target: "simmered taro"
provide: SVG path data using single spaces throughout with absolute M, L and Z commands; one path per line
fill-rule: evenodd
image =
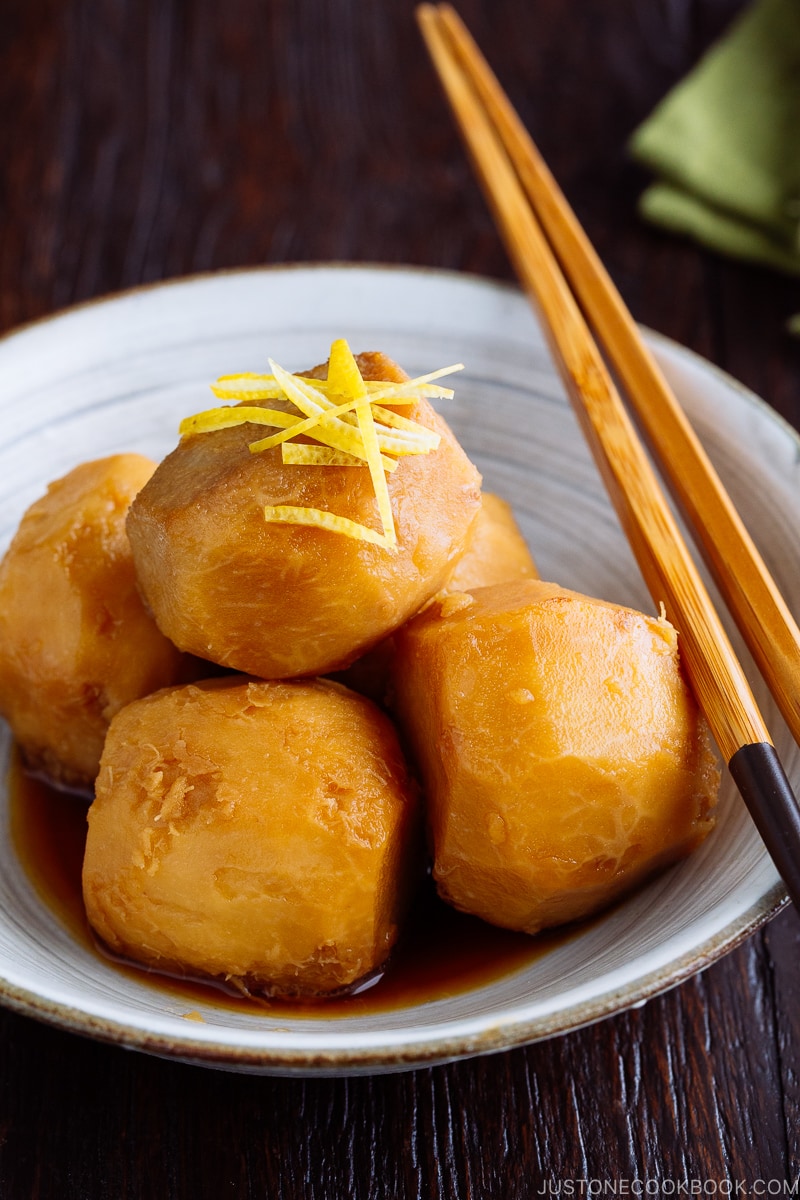
M 417 759 L 426 790 L 438 890 L 451 904 L 501 926 L 532 932 L 592 913 L 698 845 L 711 829 L 719 776 L 707 728 L 685 683 L 678 662 L 676 631 L 668 622 L 570 592 L 549 583 L 529 580 L 443 596 L 397 634 L 393 679 L 399 715 Z
M 90 814 L 83 877 L 84 897 L 90 923 L 112 951 L 163 971 L 219 978 L 251 991 L 278 996 L 323 996 L 353 987 L 379 970 L 390 951 L 421 868 L 417 801 L 391 722 L 369 701 L 330 681 L 261 681 L 235 676 L 165 690 L 130 705 L 111 722 Z
M 63 784 L 85 787 L 93 783 L 110 718 L 129 701 L 177 680 L 184 666 L 184 658 L 159 630 L 140 599 L 124 520 L 131 501 L 155 470 L 155 463 L 137 454 L 122 454 L 80 465 L 50 486 L 46 494 L 28 509 L 0 566 L 0 711 L 8 721 L 29 763 Z
M 442 587 L 464 550 L 480 506 L 480 477 L 448 428 L 424 397 L 402 408 L 403 418 L 439 435 L 436 450 L 400 457 L 386 481 L 397 541 L 392 548 L 343 535 L 337 530 L 298 524 L 277 524 L 265 518 L 265 510 L 325 511 L 362 528 L 380 531 L 379 505 L 366 465 L 301 466 L 284 461 L 280 444 L 258 454 L 248 448 L 263 430 L 249 424 L 188 435 L 164 461 L 131 509 L 128 527 L 141 586 L 160 627 L 180 648 L 228 667 L 269 679 L 313 675 L 342 668 L 397 627 Z M 357 361 L 364 380 L 402 381 L 406 376 L 384 355 L 359 355 Z M 271 409 L 289 411 L 289 400 L 269 400 Z

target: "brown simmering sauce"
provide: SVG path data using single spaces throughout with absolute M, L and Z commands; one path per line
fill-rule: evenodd
M 113 958 L 118 970 L 140 978 L 147 973 L 150 982 L 195 1009 L 200 1005 L 253 1010 L 294 1019 L 357 1016 L 443 999 L 490 983 L 508 973 L 525 967 L 578 931 L 576 927 L 535 938 L 501 929 L 452 909 L 438 899 L 431 883 L 425 885 L 409 920 L 408 925 L 383 975 L 365 990 L 340 998 L 328 998 L 316 1004 L 265 1000 L 232 993 L 216 983 L 162 975 Z M 85 841 L 88 800 L 56 789 L 23 771 L 18 754 L 13 756 L 8 779 L 12 835 L 18 856 L 39 894 L 78 940 L 109 958 L 108 952 L 99 947 L 87 923 L 82 899 L 81 872 Z

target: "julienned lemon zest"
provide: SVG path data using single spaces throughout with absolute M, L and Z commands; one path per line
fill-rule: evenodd
M 372 409 L 360 371 L 346 339 L 337 339 L 332 343 L 329 360 L 328 379 L 343 394 L 357 398 L 356 413 L 383 529 L 384 537 L 389 545 L 396 545 L 397 538 L 386 479 L 381 463 L 381 454 Z
M 392 410 L 384 408 L 371 400 L 373 414 L 381 424 L 396 430 L 402 430 L 412 435 L 415 440 L 431 442 L 431 448 L 436 448 L 440 440 L 440 435 L 397 413 Z
M 398 382 L 365 380 L 364 383 L 372 401 L 380 399 L 390 400 L 394 404 L 412 404 L 420 395 L 429 398 L 452 398 L 454 394 L 452 389 L 436 385 L 432 381 L 462 369 L 463 364 L 455 364 L 415 378 Z M 221 399 L 243 400 L 252 399 L 274 399 L 284 395 L 283 389 L 273 375 L 249 373 L 220 376 L 210 389 Z M 313 379 L 308 376 L 298 376 L 311 382 L 323 394 L 335 391 L 328 379 Z
M 185 419 L 180 424 L 179 431 L 181 436 L 215 431 L 250 423 L 282 426 L 286 433 L 250 443 L 249 449 L 256 453 L 295 436 L 318 423 L 326 423 L 335 411 L 308 419 L 282 411 L 256 407 L 238 406 L 234 408 L 224 407 L 207 410 Z M 358 453 L 359 441 L 357 431 L 353 428 L 344 430 L 339 438 L 336 428 L 318 435 L 319 440 L 333 448 L 349 454 L 360 463 L 365 461 L 363 454 Z M 395 469 L 396 463 L 386 455 L 382 455 L 383 468 L 388 471 Z M 415 453 L 420 451 L 413 449 L 398 451 L 391 445 L 392 453 Z M 347 450 L 343 443 L 352 448 Z M 438 440 L 439 435 L 431 434 Z
M 315 439 L 324 444 L 351 454 L 364 461 L 368 461 L 363 436 L 357 428 L 334 416 L 332 410 L 335 406 L 329 400 L 299 377 L 290 375 L 271 360 L 269 361 L 277 377 L 283 382 L 286 394 L 312 421 Z M 277 442 L 272 437 L 250 444 L 250 450 L 255 453 L 269 448 Z
M 302 525 L 326 529 L 362 541 L 368 542 L 392 549 L 385 536 L 379 532 L 349 519 L 325 510 L 307 507 L 279 506 L 264 506 L 264 517 L 269 522 Z
M 181 437 L 196 433 L 210 432 L 249 423 L 279 426 L 290 430 L 302 420 L 295 415 L 277 410 L 254 406 L 250 407 L 240 405 L 235 408 L 221 407 L 206 410 L 182 420 L 179 427 L 179 432 Z
M 282 445 L 282 461 L 288 465 L 354 466 L 363 466 L 365 461 L 351 454 L 325 446 L 286 441 Z M 391 473 L 397 470 L 398 462 L 382 455 L 382 463 L 384 471 Z
M 388 410 L 373 405 L 373 415 L 384 415 L 381 421 L 381 427 L 386 426 L 386 431 L 379 431 L 379 447 L 394 454 L 426 453 L 438 446 L 440 439 L 439 434 Z M 254 453 L 264 451 L 301 434 L 312 432 L 317 427 L 331 423 L 335 418 L 351 416 L 357 402 L 355 398 L 351 398 L 346 401 L 303 419 L 297 419 L 297 423 L 291 425 L 284 421 L 284 431 L 252 443 L 249 448 Z M 249 412 L 253 410 L 241 407 L 233 410 L 219 409 L 209 412 Z M 393 429 L 402 431 L 402 436 L 389 431 Z M 245 423 L 247 418 L 243 417 L 241 423 Z
M 211 389 L 218 398 L 245 401 L 234 407 L 215 407 L 185 419 L 180 426 L 181 436 L 211 432 L 249 423 L 276 426 L 279 432 L 248 444 L 254 454 L 280 445 L 284 463 L 307 466 L 368 466 L 382 526 L 381 532 L 329 511 L 310 507 L 266 506 L 263 513 L 268 522 L 313 526 L 395 550 L 397 539 L 386 476 L 397 468 L 399 456 L 426 454 L 437 448 L 441 438 L 435 431 L 378 404 L 379 400 L 399 407 L 422 396 L 453 396 L 452 390 L 432 383 L 437 379 L 463 368 L 461 363 L 401 382 L 364 380 L 347 341 L 338 338 L 331 347 L 327 380 L 289 374 L 270 358 L 271 375 L 241 374 L 220 377 Z M 270 399 L 289 399 L 300 414 L 245 403 Z M 302 435 L 313 438 L 313 442 L 293 440 Z

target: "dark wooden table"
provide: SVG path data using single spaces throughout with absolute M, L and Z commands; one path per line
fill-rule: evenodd
M 791 909 L 705 973 L 644 1007 L 573 1034 L 496 1056 L 389 1077 L 293 1080 L 221 1074 L 103 1046 L 8 1012 L 0 1013 L 0 1195 L 4 1200 L 153 1197 L 449 1197 L 511 1200 L 540 1194 L 797 1195 L 800 1169 L 800 923 Z M 210 269 L 295 261 L 344 260 L 423 264 L 510 278 L 509 267 L 470 172 L 414 25 L 412 0 L 4 0 L 0 8 L 0 329 L 5 330 L 74 302 L 139 283 Z M 642 177 L 625 156 L 626 136 L 742 6 L 738 0 L 462 0 L 461 9 L 535 135 L 637 318 L 722 365 L 800 427 L 800 345 L 784 334 L 784 321 L 800 307 L 799 282 L 728 261 L 643 227 L 634 214 Z

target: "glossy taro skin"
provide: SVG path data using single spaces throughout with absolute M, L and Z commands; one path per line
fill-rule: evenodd
M 125 517 L 132 499 L 153 473 L 156 463 L 140 454 L 118 454 L 84 463 L 49 485 L 47 492 L 27 510 L 0 566 L 0 706 L 30 764 L 60 783 L 88 789 L 94 781 L 109 721 L 126 703 L 180 678 L 185 659 L 158 629 L 138 593 L 131 550 L 125 530 Z
M 247 447 L 262 430 L 246 426 L 186 437 L 162 463 L 132 509 L 127 524 L 142 589 L 161 629 L 181 648 L 213 661 L 267 679 L 324 673 L 344 666 L 406 620 L 443 585 L 463 551 L 480 507 L 480 477 L 444 422 L 423 398 L 402 413 L 441 434 L 439 448 L 426 455 L 405 456 L 387 480 L 398 538 L 396 552 L 323 529 L 267 523 L 262 512 L 266 504 L 322 508 L 375 528 L 381 527 L 368 469 L 360 467 L 304 467 L 282 463 L 280 447 L 255 455 Z M 375 354 L 357 356 L 365 378 L 403 379 L 404 375 L 393 362 Z
M 348 988 L 378 970 L 394 944 L 412 889 L 422 874 L 416 790 L 410 781 L 392 724 L 367 700 L 330 681 L 261 681 L 234 676 L 165 690 L 129 706 L 111 725 L 91 810 L 83 872 L 84 897 L 90 923 L 112 950 L 157 969 L 221 978 L 269 995 L 322 996 Z
M 509 504 L 499 496 L 483 491 L 478 516 L 473 525 L 468 547 L 444 586 L 443 591 L 462 591 L 517 579 L 538 578 L 537 567 Z M 394 653 L 394 636 L 390 635 L 335 676 L 344 684 L 384 705 L 390 704 L 392 691 L 392 665 Z
M 445 586 L 447 590 L 463 591 L 521 578 L 535 578 L 539 576 L 536 564 L 515 519 L 511 506 L 500 496 L 484 491 L 479 515 L 474 525 L 469 545 Z
M 533 579 L 444 596 L 397 634 L 394 674 L 397 708 L 419 764 L 426 791 L 435 858 L 434 873 L 440 893 L 458 907 L 506 927 L 532 932 L 595 912 L 663 866 L 689 853 L 711 830 L 719 777 L 707 730 L 679 669 L 675 629 L 667 622 Z

